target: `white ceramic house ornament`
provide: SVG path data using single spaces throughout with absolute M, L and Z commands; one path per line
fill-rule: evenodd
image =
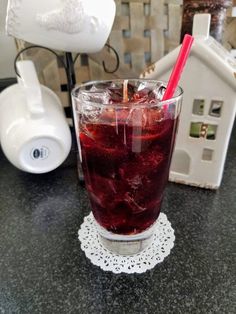
M 207 188 L 213 189 L 217 189 L 220 185 L 222 177 L 227 150 L 236 112 L 236 60 L 217 42 L 213 38 L 209 36 L 210 14 L 199 14 L 194 16 L 193 34 L 195 41 L 192 47 L 191 53 L 181 78 L 180 84 L 184 91 L 184 98 L 176 144 L 171 165 L 170 180 L 175 182 Z M 163 80 L 168 80 L 171 71 L 176 60 L 180 46 L 147 69 L 141 76 L 147 78 L 151 78 Z
M 41 45 L 49 48 L 69 52 L 91 53 L 96 52 L 102 49 L 110 33 L 114 20 L 116 7 L 114 0 L 42 0 L 38 1 L 26 0 L 9 0 L 8 4 L 6 24 L 6 30 L 9 35 L 29 42 L 37 45 Z

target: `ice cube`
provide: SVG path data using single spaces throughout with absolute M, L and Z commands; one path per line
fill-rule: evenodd
M 99 132 L 94 132 L 94 129 L 88 129 L 89 134 L 81 133 L 80 135 L 80 139 L 83 155 L 83 159 L 91 166 L 93 170 L 102 175 L 108 177 L 113 177 L 117 167 L 119 167 L 119 164 L 123 162 L 127 159 L 128 155 L 128 151 L 126 147 L 119 142 L 115 137 L 110 137 L 108 138 L 103 136 L 103 133 Z M 106 128 L 102 129 L 105 133 Z
M 134 198 L 135 202 L 144 207 L 149 206 L 148 204 L 153 201 L 158 199 L 161 198 L 163 191 L 165 186 L 166 180 L 164 180 L 164 176 L 159 176 L 154 174 L 153 176 L 148 177 L 144 177 L 142 181 L 142 185 L 137 189 L 135 195 L 134 193 Z
M 154 126 L 158 123 L 162 122 L 166 118 L 165 115 L 165 111 L 157 106 L 154 107 L 148 108 L 141 108 L 143 107 L 136 108 L 132 108 L 127 118 L 127 124 L 134 127 L 136 126 L 141 127 L 142 127 L 144 130 L 146 126 L 150 127 Z
M 89 181 L 87 185 L 87 188 L 90 194 L 90 196 L 96 204 L 97 204 L 104 208 L 108 208 L 108 209 L 112 210 L 116 208 L 118 203 L 123 202 L 127 190 L 127 186 L 121 181 L 115 179 L 111 179 L 100 176 L 97 174 L 91 176 Z
M 161 101 L 164 95 L 166 89 L 166 85 L 162 83 L 158 83 L 156 87 L 157 88 L 154 88 L 152 92 L 155 96 L 155 99 L 159 101 Z
M 165 84 L 164 84 L 160 82 L 156 83 L 155 81 L 149 81 L 145 82 L 141 82 L 137 87 L 135 91 L 133 96 L 133 100 L 137 103 L 152 103 L 156 102 L 161 101 L 165 91 Z
M 148 87 L 148 82 L 144 82 L 146 81 L 142 82 L 138 85 L 137 90 L 137 92 L 141 91 Z
M 123 92 L 122 88 L 116 86 L 112 86 L 108 88 L 109 92 L 110 99 L 110 103 L 122 103 L 123 99 Z
M 106 107 L 108 108 L 104 108 L 102 113 L 100 121 L 101 123 L 110 125 L 116 129 L 117 136 L 119 132 L 117 129 L 119 128 L 120 130 L 120 126 L 121 124 L 125 125 L 130 112 L 130 109 L 126 108 L 122 108 L 116 107 L 118 108 Z
M 137 182 L 137 177 L 139 181 L 140 180 L 143 180 L 146 176 L 151 175 L 158 170 L 159 170 L 166 158 L 164 153 L 162 153 L 161 148 L 160 150 L 150 151 L 143 152 L 143 153 L 138 155 L 135 160 L 129 162 L 125 162 L 121 165 L 119 169 L 119 173 L 122 179 L 124 179 L 128 184 L 132 186 L 136 184 Z
M 146 207 L 140 206 L 135 200 L 129 193 L 126 193 L 125 196 L 124 200 L 125 200 L 131 209 L 133 214 L 138 214 L 146 210 Z
M 146 113 L 147 121 L 148 126 L 154 126 L 158 123 L 162 122 L 165 118 L 165 110 L 164 112 L 163 108 L 155 107 L 154 108 L 150 108 L 146 109 Z
M 79 96 L 79 98 L 82 103 L 82 105 L 85 101 L 87 105 L 87 103 L 103 104 L 108 104 L 109 102 L 109 94 L 108 90 L 104 89 L 101 89 L 94 86 L 92 86 L 90 90 L 84 90 L 80 91 Z
M 138 132 L 134 133 L 134 132 L 131 140 L 132 142 L 132 147 L 135 146 L 141 145 L 142 149 L 142 151 L 144 151 L 148 150 L 149 146 L 152 145 L 163 145 L 163 149 L 168 148 L 169 142 L 170 141 L 171 141 L 174 128 L 174 124 L 175 120 L 170 120 L 172 119 L 164 120 L 166 119 L 161 120 L 161 114 L 160 117 L 157 113 L 157 115 L 148 116 L 147 126 L 144 128 L 142 128 L 142 133 L 141 131 L 139 135 Z M 157 120 L 160 119 L 159 121 Z M 165 143 L 164 145 L 162 144 Z
M 141 107 L 137 108 L 133 107 L 135 108 L 130 109 L 129 115 L 128 115 L 126 123 L 131 126 L 134 127 L 136 126 L 141 127 L 145 127 L 147 122 L 147 118 L 146 109 Z
M 116 126 L 107 124 L 99 123 L 94 123 L 92 124 L 88 124 L 81 128 L 87 136 L 93 140 L 94 140 L 93 144 L 101 146 L 101 148 L 110 148 L 114 149 L 114 150 L 118 148 L 122 149 L 125 148 L 123 144 L 123 134 L 120 134 L 121 130 L 117 130 Z M 86 144 L 86 138 L 82 138 L 85 142 Z
M 79 111 L 82 116 L 82 121 L 85 123 L 94 122 L 98 120 L 103 110 L 103 106 L 101 105 L 107 104 L 109 103 L 109 99 L 110 97 L 108 91 L 100 89 L 95 88 L 97 87 L 93 87 L 89 90 L 84 90 L 80 92 L 79 97 L 78 95 L 80 105 L 79 106 Z

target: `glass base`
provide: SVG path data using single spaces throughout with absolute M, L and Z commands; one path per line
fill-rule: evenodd
M 132 235 L 123 235 L 115 234 L 111 232 L 108 231 L 99 225 L 95 219 L 96 228 L 97 228 L 101 243 L 102 243 L 105 248 L 114 253 L 121 255 L 132 255 L 140 253 L 142 251 L 152 243 L 154 231 L 156 227 L 156 221 L 153 225 L 143 232 L 138 234 Z

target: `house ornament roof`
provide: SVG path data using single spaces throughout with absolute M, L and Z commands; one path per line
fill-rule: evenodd
M 210 14 L 198 14 L 194 16 L 193 36 L 196 37 L 191 50 L 190 57 L 190 60 L 192 55 L 197 58 L 202 62 L 208 67 L 212 69 L 215 73 L 233 89 L 236 90 L 236 61 L 227 50 L 212 37 L 209 36 Z M 179 46 L 160 60 L 153 64 L 144 71 L 141 75 L 141 77 L 156 78 L 157 75 L 160 76 L 169 71 L 169 69 L 173 67 L 175 63 L 181 46 Z

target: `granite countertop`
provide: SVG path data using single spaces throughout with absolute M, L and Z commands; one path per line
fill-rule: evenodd
M 58 313 L 126 313 L 208 313 L 236 313 L 235 276 L 235 233 L 236 199 L 235 193 L 236 185 L 236 130 L 234 129 L 227 158 L 222 185 L 216 192 L 172 183 L 168 184 L 162 209 L 167 215 L 175 231 L 176 241 L 170 255 L 153 269 L 143 274 L 114 274 L 102 271 L 99 267 L 92 265 L 81 250 L 77 235 L 78 228 L 90 210 L 85 189 L 78 184 L 76 168 L 73 164 L 68 164 L 50 173 L 42 175 L 33 175 L 22 172 L 13 167 L 0 152 L 0 313 L 31 313 L 53 314 Z

